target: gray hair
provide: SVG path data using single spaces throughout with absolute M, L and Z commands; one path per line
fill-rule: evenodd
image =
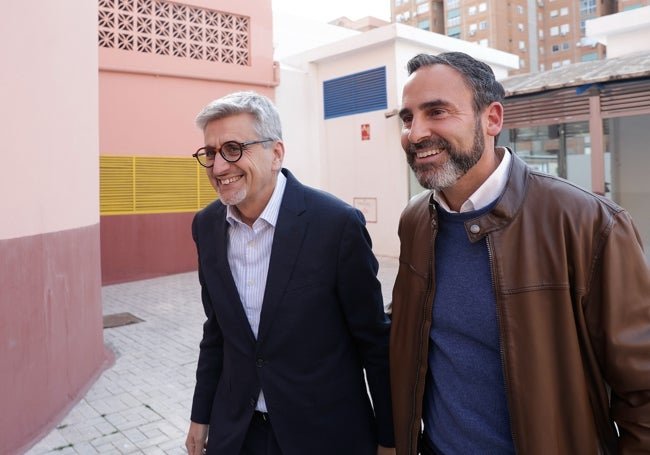
M 420 54 L 410 59 L 407 65 L 407 70 L 409 75 L 418 70 L 419 68 L 439 64 L 447 65 L 459 72 L 462 76 L 466 84 L 472 92 L 473 96 L 473 107 L 477 115 L 485 108 L 495 101 L 503 104 L 505 93 L 502 85 L 497 81 L 493 72 L 490 66 L 462 52 L 446 52 L 438 55 Z
M 240 91 L 225 96 L 211 102 L 200 111 L 195 120 L 195 125 L 203 131 L 204 131 L 208 123 L 214 120 L 220 119 L 240 114 L 251 114 L 254 118 L 254 128 L 256 133 L 262 138 L 269 138 L 275 140 L 282 140 L 281 122 L 278 110 L 271 100 L 267 97 L 252 91 Z

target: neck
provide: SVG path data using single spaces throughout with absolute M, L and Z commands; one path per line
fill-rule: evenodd
M 447 202 L 449 208 L 455 211 L 460 211 L 461 207 L 469 198 L 487 179 L 498 167 L 503 157 L 504 149 L 497 150 L 493 148 L 488 150 L 485 150 L 480 160 L 463 176 L 451 187 L 441 190 L 441 192 Z

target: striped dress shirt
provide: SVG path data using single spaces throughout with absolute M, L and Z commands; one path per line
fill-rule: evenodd
M 274 234 L 280 207 L 286 184 L 286 177 L 279 172 L 273 193 L 267 205 L 259 217 L 251 227 L 241 221 L 238 211 L 232 206 L 227 206 L 228 238 L 228 248 L 227 255 L 230 267 L 244 310 L 254 334 L 257 339 L 261 312 L 267 277 Z M 256 406 L 257 411 L 268 412 L 262 390 Z

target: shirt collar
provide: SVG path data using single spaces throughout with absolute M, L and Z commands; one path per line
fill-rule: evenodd
M 461 206 L 460 213 L 479 210 L 485 207 L 497 199 L 503 191 L 507 182 L 507 178 L 511 160 L 511 155 L 509 149 L 500 147 L 504 152 L 500 163 L 496 169 L 485 181 Z M 434 199 L 442 208 L 448 212 L 456 212 L 450 209 L 443 195 L 438 191 L 434 190 Z
M 277 223 L 280 208 L 287 180 L 283 173 L 279 171 L 277 178 L 275 188 L 269 201 L 263 211 L 258 218 L 253 224 L 254 227 L 261 219 L 262 220 L 274 227 Z M 226 219 L 231 226 L 233 226 L 235 222 L 242 223 L 241 216 L 235 206 L 227 205 Z

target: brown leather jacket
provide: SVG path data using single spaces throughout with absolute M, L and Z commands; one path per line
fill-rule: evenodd
M 487 236 L 501 340 L 502 360 L 514 442 L 517 454 L 574 455 L 605 453 L 650 453 L 650 271 L 642 250 L 640 238 L 628 213 L 613 203 L 551 176 L 535 172 L 514 154 L 507 185 L 494 210 L 465 224 L 468 237 L 473 240 Z M 416 454 L 420 433 L 434 290 L 433 250 L 437 232 L 437 218 L 430 191 L 412 199 L 402 215 L 399 230 L 401 245 L 399 270 L 393 292 L 390 362 L 397 455 Z M 617 438 L 614 421 L 621 432 Z

